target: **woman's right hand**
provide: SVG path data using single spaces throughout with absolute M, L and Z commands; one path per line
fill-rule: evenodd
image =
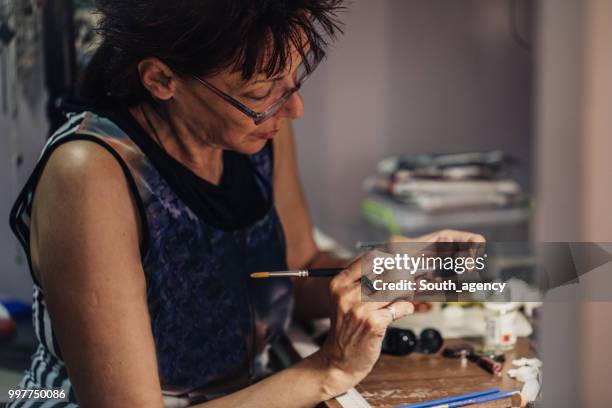
M 330 370 L 329 380 L 325 385 L 326 391 L 331 397 L 341 394 L 361 381 L 370 371 L 380 356 L 382 343 L 387 327 L 395 320 L 412 313 L 414 308 L 411 302 L 398 300 L 391 302 L 361 302 L 361 262 L 359 258 L 330 282 L 331 310 L 331 327 L 330 332 L 320 352 L 324 358 Z

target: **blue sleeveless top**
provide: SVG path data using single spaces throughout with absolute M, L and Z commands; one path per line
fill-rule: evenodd
M 191 398 L 191 402 L 218 396 L 244 386 L 261 374 L 260 357 L 268 344 L 285 329 L 290 320 L 293 304 L 293 289 L 290 279 L 252 280 L 247 276 L 254 271 L 287 269 L 284 235 L 274 204 L 261 219 L 243 229 L 223 230 L 205 223 L 178 197 L 140 148 L 119 126 L 108 118 L 91 112 L 70 115 L 68 122 L 49 139 L 35 169 L 18 198 L 11 214 L 11 225 L 29 257 L 29 222 L 33 194 L 44 164 L 54 149 L 63 143 L 75 140 L 89 140 L 106 148 L 119 162 L 135 197 L 141 218 L 142 231 L 141 256 L 147 282 L 147 298 L 162 388 L 176 395 L 212 387 L 216 391 Z M 70 403 L 58 403 L 49 407 L 77 406 L 46 307 L 43 290 L 34 277 L 33 323 L 40 343 L 29 370 L 25 374 L 20 388 L 38 388 L 61 387 L 69 391 Z M 249 157 L 261 192 L 267 198 L 272 198 L 273 164 L 271 146 L 267 145 L 261 151 Z M 26 401 L 8 407 L 28 406 Z

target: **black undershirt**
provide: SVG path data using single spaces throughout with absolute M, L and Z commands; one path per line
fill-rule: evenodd
M 136 143 L 176 194 L 203 222 L 217 228 L 225 230 L 233 230 L 245 228 L 253 224 L 264 216 L 271 207 L 271 199 L 265 199 L 256 181 L 255 177 L 261 177 L 266 183 L 270 183 L 259 174 L 252 163 L 246 155 L 228 150 L 223 150 L 223 171 L 219 184 L 215 185 L 201 178 L 169 154 L 159 145 L 152 138 L 139 124 L 126 108 L 118 111 L 100 113 L 104 116 L 108 117 L 128 134 L 131 139 Z M 272 149 L 271 142 L 263 149 Z M 270 187 L 268 197 L 272 196 Z

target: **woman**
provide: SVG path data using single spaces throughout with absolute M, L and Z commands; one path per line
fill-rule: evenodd
M 298 89 L 323 57 L 327 43 L 338 31 L 339 0 L 264 1 L 210 0 L 100 0 L 102 42 L 83 79 L 83 96 L 93 102 L 82 112 L 74 112 L 46 145 L 41 159 L 13 209 L 12 225 L 27 252 L 34 281 L 34 324 L 40 344 L 20 388 L 64 388 L 69 402 L 50 402 L 44 407 L 153 407 L 172 406 L 310 406 L 339 394 L 358 383 L 369 372 L 379 355 L 383 332 L 392 321 L 413 311 L 410 302 L 360 303 L 359 263 L 354 263 L 332 280 L 249 280 L 249 271 L 341 265 L 342 261 L 317 251 L 299 181 L 290 122 L 304 112 Z M 286 326 L 291 316 L 332 316 L 332 331 L 323 349 L 297 364 L 263 380 L 265 348 Z M 475 239 L 471 235 L 452 232 L 454 239 Z M 9 407 L 29 406 L 22 401 Z

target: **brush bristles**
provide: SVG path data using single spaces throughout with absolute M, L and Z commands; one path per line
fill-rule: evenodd
M 250 276 L 252 278 L 266 278 L 270 277 L 270 273 L 268 272 L 253 272 L 255 273 L 251 273 Z

